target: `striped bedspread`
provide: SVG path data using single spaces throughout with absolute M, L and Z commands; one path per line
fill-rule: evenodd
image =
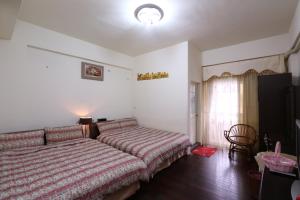
M 131 155 L 122 152 L 112 147 L 94 140 L 81 138 L 44 146 L 22 148 L 0 152 L 0 199 L 102 199 L 104 195 L 115 191 L 122 187 L 146 178 L 145 171 L 146 166 L 141 160 Z
M 187 148 L 190 144 L 189 139 L 186 135 L 178 133 L 169 132 L 160 130 L 147 128 L 139 126 L 130 126 L 132 127 L 121 128 L 109 130 L 103 132 L 99 135 L 97 139 L 102 142 L 110 145 L 121 150 L 137 157 L 143 160 L 147 166 L 147 172 L 149 176 L 153 174 L 162 162 L 167 161 L 178 156 L 180 154 L 186 154 Z

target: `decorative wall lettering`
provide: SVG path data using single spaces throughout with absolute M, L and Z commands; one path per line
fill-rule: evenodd
M 145 74 L 139 73 L 137 75 L 137 81 L 148 80 L 158 79 L 167 78 L 169 77 L 169 74 L 166 72 L 159 72 L 155 73 L 151 72 L 153 73 L 143 73 Z

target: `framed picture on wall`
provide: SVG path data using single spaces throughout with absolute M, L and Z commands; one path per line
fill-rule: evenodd
M 82 62 L 81 67 L 81 77 L 82 79 L 86 79 L 102 81 L 104 80 L 104 67 L 99 65 L 92 64 L 90 63 Z

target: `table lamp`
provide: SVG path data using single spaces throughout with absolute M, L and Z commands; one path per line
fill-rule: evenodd
M 80 117 L 79 121 L 79 125 L 80 123 L 83 127 L 83 135 L 85 139 L 88 134 L 89 136 L 90 131 L 90 125 L 92 122 L 92 117 Z

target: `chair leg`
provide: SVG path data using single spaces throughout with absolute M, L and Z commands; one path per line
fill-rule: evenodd
M 233 145 L 231 142 L 229 149 L 229 153 L 228 156 L 230 160 L 232 157 Z
M 248 146 L 248 155 L 249 159 L 251 159 L 253 155 L 253 151 L 252 146 Z

